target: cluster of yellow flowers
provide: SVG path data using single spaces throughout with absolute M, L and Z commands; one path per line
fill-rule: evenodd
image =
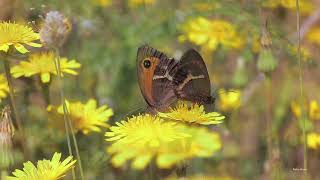
M 308 111 L 308 118 L 312 120 L 320 120 L 320 107 L 317 101 L 315 100 L 313 100 L 308 103 L 310 104 L 306 106 L 306 110 Z M 291 104 L 291 109 L 296 118 L 299 119 L 302 117 L 302 109 L 300 105 L 295 101 L 294 100 Z
M 69 60 L 64 57 L 60 58 L 58 55 L 51 51 L 44 51 L 46 52 L 32 53 L 27 61 L 22 61 L 10 69 L 10 72 L 13 77 L 18 78 L 23 76 L 28 77 L 39 75 L 42 83 L 49 83 L 52 75 L 58 75 L 57 69 L 59 68 L 61 72 L 74 75 L 79 73 L 75 70 L 81 67 L 81 64 L 74 60 Z M 87 103 L 84 104 L 80 102 L 66 102 L 71 121 L 76 131 L 81 131 L 85 134 L 94 131 L 99 132 L 101 127 L 109 127 L 106 123 L 113 114 L 113 111 L 105 105 L 97 108 L 97 101 L 91 98 Z M 40 40 L 40 35 L 32 30 L 30 27 L 14 23 L 6 22 L 0 22 L 0 51 L 4 52 L 9 56 L 15 53 L 15 49 L 20 53 L 26 53 L 30 51 L 24 45 L 35 47 L 41 47 L 41 44 L 34 42 Z M 37 167 L 30 162 L 24 163 L 24 167 L 23 170 L 15 170 L 12 177 L 7 177 L 7 179 L 32 179 L 36 180 L 49 179 L 55 180 L 63 177 L 69 169 L 73 167 L 76 161 L 73 161 L 71 156 L 61 162 L 61 154 L 56 152 L 51 160 L 41 160 L 37 162 Z M 41 39 L 41 42 L 46 45 L 51 49 L 55 46 L 60 47 L 65 39 L 65 35 L 70 29 L 63 16 L 58 12 L 51 12 L 45 25 L 44 31 L 49 31 L 44 35 L 45 39 Z M 54 114 L 49 118 L 54 118 L 55 125 L 63 119 L 63 106 L 56 107 L 51 105 L 48 108 L 49 114 Z M 5 98 L 9 91 L 9 87 L 4 75 L 0 74 L 0 99 Z M 49 29 L 52 24 L 57 25 L 59 22 L 59 39 L 53 34 L 56 29 Z
M 308 113 L 307 115 L 307 119 L 309 119 L 313 121 L 319 121 L 320 119 L 320 107 L 317 101 L 313 100 L 309 102 L 309 105 L 306 105 L 306 109 Z M 307 134 L 307 146 L 312 149 L 319 149 L 320 147 L 320 133 L 312 132 L 311 132 Z M 291 110 L 296 118 L 299 119 L 301 119 L 303 110 L 299 104 L 297 102 L 293 101 L 291 104 Z
M 227 48 L 233 48 L 238 49 L 242 47 L 244 43 L 244 41 L 239 35 L 236 30 L 235 26 L 227 21 L 223 20 L 210 20 L 206 18 L 202 17 L 197 17 L 199 18 L 192 19 L 182 26 L 182 30 L 183 34 L 179 36 L 179 40 L 183 42 L 187 40 L 197 45 L 203 46 L 205 48 L 211 50 L 215 50 L 220 45 L 221 45 Z
M 201 124 L 205 125 L 221 123 L 223 118 L 225 117 L 216 112 L 208 113 L 204 113 L 204 107 L 195 104 L 188 106 L 186 102 L 178 102 L 177 106 L 166 113 L 159 113 L 156 115 L 145 114 L 131 117 L 125 121 L 117 122 L 116 125 L 111 127 L 109 132 L 106 132 L 107 141 L 114 142 L 111 146 L 107 148 L 107 152 L 113 155 L 111 162 L 115 167 L 123 166 L 127 161 L 132 160 L 132 167 L 136 169 L 144 169 L 154 158 L 158 168 L 170 168 L 182 161 L 196 157 L 209 157 L 221 149 L 221 141 L 218 134 L 203 127 L 196 126 L 192 126 L 192 124 Z
M 296 0 L 267 0 L 263 2 L 263 5 L 264 7 L 273 8 L 281 7 L 292 10 L 296 10 Z M 315 7 L 311 1 L 312 0 L 301 0 L 299 1 L 300 5 L 300 9 L 301 13 L 305 14 L 305 15 L 309 14 L 313 12 L 314 8 Z
M 55 153 L 52 158 L 51 160 L 45 160 L 47 159 L 37 161 L 37 166 L 36 166 L 32 163 L 29 161 L 23 164 L 24 165 L 23 170 L 16 169 L 13 173 L 13 176 L 10 176 L 4 179 L 8 180 L 45 180 L 43 179 L 52 180 L 56 180 L 60 179 L 65 176 L 68 170 L 69 170 L 74 167 L 76 160 L 72 160 L 72 156 L 67 157 L 66 159 L 61 162 L 61 153 Z

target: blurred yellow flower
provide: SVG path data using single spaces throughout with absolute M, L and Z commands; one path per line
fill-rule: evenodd
M 311 120 L 320 120 L 320 108 L 317 101 L 316 100 L 312 100 L 309 102 L 309 106 L 306 102 L 305 105 L 305 109 L 308 113 L 308 118 Z M 302 117 L 302 109 L 300 105 L 300 104 L 295 101 L 292 101 L 291 104 L 291 110 L 296 118 L 298 119 Z
M 97 102 L 93 99 L 89 99 L 89 101 L 88 102 L 84 104 L 78 101 L 74 102 L 72 102 L 66 101 L 68 110 L 69 112 L 70 119 L 73 125 L 73 128 L 77 131 L 81 131 L 85 134 L 88 134 L 90 132 L 99 132 L 101 131 L 100 127 L 108 127 L 110 126 L 106 123 L 110 118 L 113 114 L 113 110 L 108 107 L 109 106 L 104 105 L 100 107 L 97 107 Z M 55 116 L 55 118 L 60 118 L 58 119 L 52 119 L 52 123 L 56 123 L 57 120 L 63 120 L 63 115 L 64 113 L 62 104 L 58 107 L 50 106 L 46 109 L 50 112 L 55 113 L 57 113 L 61 116 Z M 62 122 L 64 121 L 59 121 Z
M 231 89 L 227 91 L 224 89 L 220 89 L 219 92 L 219 106 L 222 111 L 231 111 L 236 109 L 240 107 L 241 103 L 241 98 L 240 100 L 241 94 L 241 92 L 240 91 L 235 89 Z
M 310 119 L 315 120 L 320 120 L 320 108 L 317 102 L 318 101 L 312 100 L 309 105 L 309 115 Z
M 188 176 L 187 180 L 235 180 L 238 179 L 230 176 L 220 176 L 206 175 L 198 174 L 196 175 Z M 171 176 L 167 178 L 164 179 L 167 180 L 178 180 L 182 178 L 180 178 L 175 176 Z
M 103 7 L 108 7 L 112 5 L 112 0 L 93 0 L 93 3 L 96 5 Z
M 301 52 L 301 59 L 304 61 L 306 61 L 310 59 L 311 55 L 310 51 L 308 51 L 310 50 L 304 47 L 302 47 L 300 48 Z M 293 45 L 288 45 L 288 47 L 289 53 L 290 53 L 295 56 L 299 55 L 298 54 L 298 47 Z
M 0 74 L 0 101 L 5 98 L 6 98 L 9 92 L 9 88 L 8 83 L 5 76 L 2 74 Z
M 263 2 L 263 6 L 265 7 L 272 8 L 276 8 L 281 7 L 292 10 L 296 10 L 296 0 L 267 0 Z M 308 0 L 301 0 L 299 1 L 300 5 L 300 10 L 302 14 L 307 15 L 313 12 L 314 8 L 312 1 Z
M 32 42 L 39 39 L 39 34 L 34 32 L 32 28 L 22 25 L 14 23 L 6 22 L 0 22 L 0 51 L 8 52 L 9 49 L 11 45 L 18 51 L 23 54 L 29 52 L 24 46 L 24 44 L 34 47 L 41 47 L 41 44 L 36 43 Z
M 306 34 L 306 38 L 309 42 L 314 43 L 320 46 L 320 27 L 315 27 L 317 28 L 313 28 Z
M 148 163 L 150 163 L 152 159 L 155 159 L 156 163 L 159 168 L 169 168 L 184 160 L 196 157 L 210 157 L 221 148 L 221 142 L 218 134 L 211 132 L 204 128 L 196 127 L 189 127 L 181 123 L 163 120 L 159 117 L 146 114 L 144 115 L 134 116 L 126 121 L 116 122 L 117 125 L 111 127 L 109 132 L 106 132 L 107 141 L 113 141 L 112 145 L 108 147 L 107 152 L 113 155 L 111 161 L 114 166 L 119 167 L 124 165 L 127 161 L 132 160 L 132 167 L 136 169 L 142 169 L 146 167 Z
M 156 2 L 156 0 L 128 0 L 128 3 L 130 7 L 137 7 L 143 5 L 154 5 Z
M 299 119 L 300 118 L 302 114 L 302 110 L 300 106 L 296 101 L 292 101 L 291 104 L 291 110 L 296 118 Z
M 72 160 L 72 156 L 67 157 L 66 159 L 61 162 L 61 153 L 55 153 L 52 158 L 51 160 L 45 160 L 47 159 L 37 161 L 37 166 L 36 166 L 29 161 L 23 164 L 24 165 L 23 170 L 16 169 L 12 174 L 14 176 L 10 176 L 5 179 L 12 180 L 45 180 L 43 179 L 50 180 L 56 180 L 60 179 L 65 176 L 65 175 L 68 171 L 69 170 L 74 167 L 76 160 Z
M 182 30 L 184 34 L 179 36 L 179 40 L 183 42 L 183 41 L 187 40 L 197 45 L 201 45 L 210 50 L 214 50 L 220 45 L 224 46 L 227 48 L 233 48 L 237 49 L 243 47 L 244 41 L 236 31 L 236 28 L 230 23 L 224 20 L 210 20 L 203 17 L 199 17 L 191 20 L 182 26 Z
M 320 148 L 320 134 L 314 133 L 309 133 L 307 136 L 307 146 L 312 149 L 316 149 Z
M 168 119 L 180 121 L 190 123 L 200 124 L 204 125 L 217 124 L 222 123 L 222 121 L 225 117 L 220 114 L 221 113 L 216 112 L 212 112 L 206 113 L 204 110 L 204 106 L 202 105 L 194 104 L 189 106 L 186 102 L 181 101 L 179 102 L 178 102 L 177 106 L 173 108 L 170 107 L 170 108 L 169 112 L 164 113 L 158 112 L 158 116 L 162 117 L 163 118 L 168 118 Z
M 30 55 L 28 61 L 21 61 L 19 65 L 12 67 L 11 72 L 13 76 L 13 77 L 18 78 L 22 76 L 28 77 L 32 76 L 36 74 L 39 74 L 43 83 L 47 83 L 50 82 L 50 74 L 58 75 L 57 74 L 56 69 L 54 61 L 55 61 L 55 56 L 53 52 L 46 52 L 44 53 L 37 53 Z M 77 69 L 81 67 L 81 64 L 79 63 L 75 60 L 70 60 L 70 61 L 66 58 L 61 58 L 60 61 L 60 66 L 62 73 L 66 73 L 74 75 L 75 75 L 79 74 L 73 69 Z
M 253 34 L 252 43 L 252 47 L 251 48 L 254 53 L 259 53 L 261 49 L 261 45 L 259 36 L 255 34 L 254 36 Z
M 200 3 L 196 3 L 192 6 L 197 10 L 201 12 L 208 11 L 216 10 L 214 9 L 220 8 L 221 4 L 220 6 L 220 3 L 216 2 L 198 2 Z

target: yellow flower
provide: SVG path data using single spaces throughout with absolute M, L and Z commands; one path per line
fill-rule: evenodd
M 314 28 L 312 28 L 306 35 L 306 39 L 312 43 L 314 43 L 320 46 L 320 28 L 318 27 Z
M 156 0 L 129 0 L 128 3 L 130 7 L 137 7 L 143 5 L 154 5 L 156 2 Z
M 307 136 L 307 146 L 312 149 L 316 149 L 320 148 L 320 134 L 314 133 L 309 133 Z
M 310 59 L 311 55 L 310 51 L 308 51 L 310 50 L 304 47 L 302 47 L 300 48 L 301 52 L 301 57 L 303 61 L 306 61 Z M 298 52 L 298 48 L 297 46 L 289 45 L 288 46 L 289 53 L 290 53 L 295 56 L 297 56 Z
M 221 114 L 217 112 L 213 112 L 207 113 L 204 110 L 204 109 L 203 105 L 193 104 L 190 108 L 186 102 L 184 102 L 180 101 L 175 108 L 170 108 L 169 112 L 165 113 L 158 112 L 158 116 L 163 117 L 161 118 L 166 118 L 179 121 L 190 123 L 202 124 L 204 125 L 217 124 L 222 123 L 222 121 L 225 117 L 221 115 Z
M 194 43 L 194 44 L 203 46 L 208 49 L 215 50 L 220 44 L 228 48 L 233 48 L 238 49 L 243 46 L 243 40 L 236 31 L 236 27 L 228 22 L 224 20 L 209 20 L 203 17 L 199 17 L 195 19 L 192 19 L 183 26 L 182 30 L 184 34 L 179 37 L 179 41 L 183 41 L 187 40 Z
M 309 107 L 306 101 L 305 105 L 304 103 L 305 107 L 305 111 L 309 112 L 308 113 L 308 118 L 312 120 L 320 120 L 320 108 L 317 102 L 318 101 L 313 100 L 309 102 Z M 291 104 L 291 110 L 296 118 L 298 119 L 302 117 L 302 109 L 300 105 L 300 104 L 295 101 L 292 101 Z
M 111 6 L 112 2 L 112 0 L 93 0 L 93 3 L 96 5 L 98 5 L 102 7 L 107 7 Z
M 238 179 L 230 176 L 218 176 L 206 175 L 198 174 L 196 175 L 188 176 L 187 180 L 236 180 Z M 177 180 L 181 179 L 181 178 L 174 176 L 173 177 L 172 175 L 167 178 L 164 179 L 167 180 Z
M 41 44 L 36 43 L 32 42 L 39 39 L 39 34 L 34 32 L 32 28 L 22 25 L 14 23 L 6 22 L 0 22 L 0 51 L 8 52 L 9 49 L 11 45 L 15 47 L 16 50 L 24 54 L 24 53 L 29 52 L 24 46 L 24 44 L 34 47 L 41 47 Z
M 219 101 L 220 109 L 223 111 L 229 111 L 237 109 L 241 104 L 241 98 L 240 100 L 241 94 L 239 90 L 232 89 L 228 91 L 224 90 L 226 89 L 221 89 L 219 92 Z
M 13 77 L 18 78 L 22 76 L 28 77 L 32 76 L 36 74 L 39 74 L 43 83 L 47 83 L 51 80 L 50 75 L 51 74 L 57 75 L 56 69 L 54 61 L 55 61 L 55 56 L 53 52 L 48 52 L 44 53 L 39 53 L 33 54 L 29 57 L 28 61 L 21 61 L 19 65 L 12 67 L 11 72 L 13 76 Z M 66 73 L 74 75 L 75 75 L 79 74 L 73 69 L 77 69 L 81 67 L 81 64 L 79 63 L 75 60 L 74 59 L 69 61 L 67 58 L 61 58 L 60 61 L 60 66 L 62 73 Z
M 45 180 L 43 179 L 50 180 L 56 180 L 60 179 L 65 176 L 65 175 L 68 171 L 69 170 L 74 167 L 76 160 L 72 160 L 72 156 L 67 157 L 66 159 L 61 162 L 60 160 L 61 158 L 61 153 L 55 153 L 52 158 L 51 160 L 45 160 L 47 159 L 37 161 L 37 166 L 36 166 L 29 161 L 23 164 L 24 165 L 23 170 L 16 169 L 12 174 L 14 175 L 12 176 L 7 177 L 8 180 Z
M 74 102 L 70 102 L 66 101 L 68 110 L 69 112 L 70 119 L 72 123 L 74 128 L 78 131 L 82 131 L 84 134 L 88 134 L 90 132 L 99 132 L 101 131 L 100 127 L 106 127 L 110 126 L 106 123 L 110 118 L 113 114 L 113 110 L 108 107 L 109 106 L 104 105 L 100 107 L 97 107 L 97 103 L 95 99 L 91 99 L 86 103 L 84 104 L 78 101 Z M 64 113 L 62 104 L 58 107 L 49 106 L 48 108 L 47 108 L 49 112 L 58 113 L 58 117 L 54 117 L 60 119 L 52 119 L 52 123 L 56 123 L 57 120 L 62 120 L 59 122 L 63 122 L 63 115 Z
M 318 101 L 312 100 L 309 105 L 309 115 L 310 119 L 315 120 L 320 120 L 320 108 L 317 102 Z
M 218 134 L 211 132 L 204 128 L 196 127 L 189 127 L 181 123 L 169 121 L 165 121 L 158 117 L 147 114 L 144 115 L 134 116 L 126 121 L 118 122 L 116 126 L 112 126 L 109 132 L 106 133 L 107 141 L 113 141 L 113 144 L 106 150 L 113 155 L 111 161 L 115 167 L 123 166 L 127 161 L 132 160 L 132 167 L 136 169 L 142 169 L 146 167 L 148 163 L 150 163 L 152 159 L 155 159 L 156 163 L 159 168 L 170 168 L 175 165 L 184 160 L 196 157 L 210 157 L 221 148 L 221 142 Z
M 272 8 L 276 8 L 281 7 L 292 10 L 296 10 L 296 0 L 265 0 L 263 4 L 264 7 Z M 300 10 L 302 14 L 306 15 L 312 13 L 314 9 L 314 7 L 313 3 L 309 0 L 301 0 L 299 1 L 300 5 Z
M 299 119 L 300 118 L 302 114 L 302 110 L 300 106 L 296 101 L 292 101 L 291 104 L 291 110 L 293 113 L 295 117 Z
M 3 74 L 0 74 L 0 100 L 6 98 L 9 92 L 9 89 L 8 84 L 6 78 Z
M 221 7 L 221 5 L 217 2 L 200 2 L 193 5 L 193 7 L 197 10 L 201 12 L 210 11 L 212 11 L 216 9 Z

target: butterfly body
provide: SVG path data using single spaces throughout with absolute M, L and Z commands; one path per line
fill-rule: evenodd
M 167 57 L 165 54 L 153 48 L 147 46 L 143 46 L 138 49 L 137 58 L 137 71 L 140 89 L 146 101 L 151 109 L 158 111 L 164 110 L 165 109 L 178 100 L 185 100 L 201 104 L 213 104 L 213 99 L 210 94 L 210 81 L 204 61 L 198 52 L 192 49 L 187 51 L 179 60 Z

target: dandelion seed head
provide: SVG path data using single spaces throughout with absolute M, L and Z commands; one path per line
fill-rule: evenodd
M 43 26 L 40 30 L 40 39 L 43 44 L 50 48 L 57 48 L 62 46 L 66 39 L 71 29 L 71 24 L 60 12 L 56 11 L 51 11 L 46 14 L 46 15 Z

